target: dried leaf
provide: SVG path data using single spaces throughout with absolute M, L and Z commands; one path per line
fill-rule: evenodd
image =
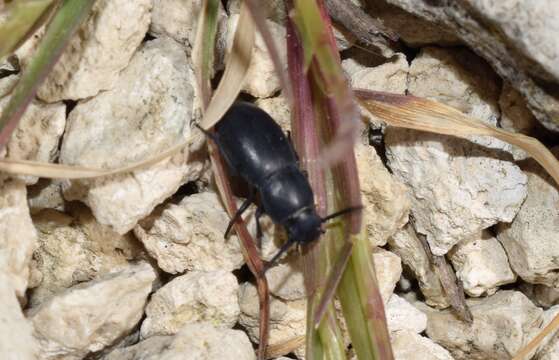
M 467 139 L 472 135 L 490 136 L 519 147 L 531 155 L 553 178 L 559 185 L 559 162 L 549 150 L 540 142 L 536 139 L 522 134 L 510 132 L 487 124 L 477 119 L 465 115 L 452 107 L 430 100 L 413 96 L 406 96 L 374 91 L 356 89 L 355 94 L 366 109 L 376 116 L 384 120 L 387 124 L 392 126 L 454 136 Z

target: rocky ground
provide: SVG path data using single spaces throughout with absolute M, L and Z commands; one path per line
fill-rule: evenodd
M 249 280 L 236 236 L 222 239 L 229 218 L 216 195 L 202 135 L 192 126 L 200 117 L 191 57 L 201 0 L 98 0 L 91 15 L 44 84 L 0 157 L 113 169 L 147 158 L 193 134 L 197 140 L 181 154 L 135 173 L 92 180 L 46 180 L 25 176 L 0 178 L 0 343 L 3 359 L 221 359 L 250 360 L 258 340 L 258 301 L 254 285 Z M 508 359 L 559 313 L 559 191 L 551 178 L 525 153 L 491 137 L 474 137 L 468 140 L 387 127 L 370 114 L 363 112 L 363 138 L 356 146 L 368 238 L 377 247 L 371 255 L 376 266 L 395 356 L 397 360 Z M 460 0 L 451 5 L 425 0 L 369 0 L 362 3 L 402 37 L 401 42 L 382 51 L 393 55 L 386 59 L 361 47 L 343 28 L 336 34 L 347 77 L 354 87 L 416 95 L 448 104 L 471 116 L 506 129 L 537 136 L 552 148 L 559 128 L 559 6 L 557 2 Z M 305 334 L 305 297 L 298 255 L 294 253 L 268 272 L 272 295 L 269 343 L 274 344 Z M 262 40 L 258 38 L 244 93 L 287 128 L 290 114 Z M 441 273 L 435 269 L 421 239 L 425 239 L 434 255 L 447 258 L 462 286 L 474 321 L 469 325 L 449 311 L 450 300 L 441 284 Z M 238 19 L 238 1 L 230 0 L 220 12 L 216 71 L 220 71 Z M 282 44 L 285 31 L 281 1 L 267 1 L 271 34 Z M 19 76 L 8 63 L 0 65 L 0 109 L 5 105 Z M 559 359 L 559 338 L 549 338 L 533 355 L 533 360 Z M 269 221 L 265 227 L 263 257 L 268 259 L 280 243 Z M 32 39 L 17 51 L 18 60 L 24 68 L 37 39 Z M 302 347 L 288 356 L 304 358 Z

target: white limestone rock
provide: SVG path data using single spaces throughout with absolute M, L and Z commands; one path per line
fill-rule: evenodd
M 368 90 L 382 91 L 405 95 L 407 88 L 409 65 L 404 54 L 398 53 L 388 62 L 379 65 L 370 63 L 370 57 L 368 53 L 365 57 L 361 52 L 357 52 L 354 56 L 342 61 L 342 66 L 348 77 L 350 83 L 353 88 L 360 88 Z M 379 128 L 384 126 L 384 122 L 379 118 L 372 114 L 360 105 L 362 117 L 374 127 Z
M 0 98 L 3 99 L 8 98 L 14 87 L 18 81 L 19 79 L 19 75 L 17 74 L 13 74 L 0 78 Z
M 0 273 L 0 307 L 2 310 L 0 313 L 0 354 L 2 354 L 2 359 L 9 360 L 33 360 L 37 359 L 38 351 L 38 346 L 35 340 L 32 336 L 32 326 L 24 316 L 14 290 L 11 286 L 10 280 L 4 275 Z
M 277 75 L 271 58 L 267 50 L 265 43 L 260 34 L 257 34 L 250 64 L 243 87 L 243 91 L 257 98 L 266 98 L 270 97 L 280 90 L 280 81 Z M 286 59 L 285 36 L 285 28 L 270 20 L 266 20 L 268 27 L 277 47 L 281 62 L 285 67 L 287 63 Z M 239 19 L 239 15 L 234 14 L 229 17 L 226 36 L 227 40 L 227 53 L 229 53 L 233 42 L 234 33 Z
M 417 334 L 415 332 L 407 330 L 399 331 L 391 335 L 391 341 L 394 358 L 396 360 L 455 360 L 448 351 L 428 338 Z
M 236 323 L 240 313 L 237 295 L 239 287 L 237 280 L 232 273 L 221 270 L 219 271 L 207 272 L 193 271 L 181 276 L 176 277 L 153 294 L 146 308 L 146 318 L 141 325 L 141 337 L 146 338 L 158 335 L 172 335 L 178 333 L 185 324 L 199 322 L 208 322 L 217 327 L 232 328 Z
M 53 102 L 65 99 L 76 100 L 94 96 L 102 90 L 109 90 L 123 80 L 119 78 L 119 72 L 127 66 L 134 52 L 143 40 L 148 29 L 151 16 L 152 0 L 129 1 L 125 0 L 100 0 L 94 5 L 90 15 L 83 23 L 68 45 L 61 57 L 45 81 L 39 88 L 38 97 L 47 102 Z
M 202 9 L 203 1 L 199 0 L 192 0 L 188 1 L 180 0 L 153 0 L 153 9 L 151 15 L 151 22 L 149 30 L 150 34 L 156 37 L 167 36 L 184 45 L 188 54 L 190 54 L 195 44 L 198 20 Z M 219 3 L 218 18 L 218 27 L 225 25 L 227 17 L 221 3 Z
M 58 155 L 58 144 L 64 131 L 66 120 L 66 106 L 62 103 L 46 104 L 34 99 L 29 105 L 9 139 L 4 151 L 0 151 L 0 157 L 4 157 L 17 160 L 29 160 L 47 163 L 55 160 Z M 5 109 L 11 97 L 11 90 L 16 81 L 20 77 L 17 75 L 11 75 L 0 80 L 0 113 Z M 29 185 L 37 182 L 39 178 L 31 176 L 20 176 Z
M 385 304 L 388 302 L 394 291 L 396 285 L 402 274 L 402 268 L 401 261 L 399 256 L 389 251 L 387 251 L 381 248 L 375 248 L 372 255 L 379 289 L 381 296 Z
M 542 284 L 552 287 L 559 287 L 559 265 L 557 261 L 559 254 L 559 244 L 557 240 L 557 234 L 559 230 L 559 214 L 557 210 L 559 203 L 559 193 L 553 179 L 532 159 L 524 162 L 522 168 L 528 177 L 528 195 L 519 212 L 511 224 L 500 224 L 498 238 L 506 251 L 513 270 L 524 280 L 530 283 Z M 556 157 L 559 152 L 559 148 L 552 149 Z
M 415 218 L 415 227 L 418 232 L 426 235 L 432 251 L 436 255 L 445 255 L 453 245 L 499 222 L 511 222 L 526 196 L 526 177 L 508 156 L 511 146 L 493 138 L 485 137 L 473 137 L 468 141 L 452 137 L 402 129 L 387 128 L 385 139 L 389 164 L 395 175 L 410 188 L 412 195 L 412 212 Z M 491 70 L 472 54 L 464 50 L 446 50 L 425 48 L 410 66 L 408 90 L 411 94 L 436 100 L 452 106 L 465 113 L 481 120 L 495 125 L 499 114 L 497 104 L 498 93 L 497 80 Z
M 302 267 L 299 254 L 289 257 L 287 262 L 281 263 L 269 269 L 266 273 L 266 277 L 268 281 L 270 292 L 275 296 L 284 300 L 297 300 L 306 298 L 306 293 L 304 285 L 304 280 Z
M 261 99 L 257 99 L 254 104 L 256 105 L 266 112 L 280 125 L 284 132 L 285 132 L 291 129 L 291 114 L 289 106 L 287 99 L 281 95 L 276 97 Z
M 135 234 L 144 244 L 149 254 L 157 260 L 159 266 L 163 271 L 174 274 L 192 270 L 212 271 L 221 270 L 231 271 L 240 268 L 244 263 L 243 257 L 237 237 L 234 232 L 230 235 L 228 239 L 224 239 L 224 233 L 229 222 L 229 218 L 223 207 L 217 194 L 210 192 L 204 192 L 185 197 L 178 205 L 170 204 L 166 206 L 160 217 L 155 220 L 151 228 L 145 229 L 139 225 L 134 229 Z
M 559 24 L 555 21 L 559 11 L 559 4 L 553 1 L 543 1 L 535 3 L 516 0 L 511 0 L 496 2 L 485 0 L 472 0 L 473 11 L 483 14 L 484 20 L 492 23 L 498 31 L 514 45 L 514 50 L 519 52 L 520 56 L 525 57 L 524 61 L 533 66 L 529 71 L 548 79 L 559 80 L 559 65 L 556 60 L 559 56 L 559 49 L 557 42 L 557 35 L 559 35 Z
M 391 334 L 402 331 L 410 331 L 418 334 L 424 331 L 427 325 L 427 316 L 403 298 L 393 293 L 386 305 L 386 314 L 388 329 Z
M 553 360 L 559 358 L 559 338 L 556 332 L 551 332 L 541 341 L 540 345 L 536 351 L 536 355 L 532 358 L 535 360 Z M 559 313 L 559 306 L 554 306 L 543 313 L 543 322 L 541 325 L 541 330 L 547 326 Z
M 370 66 L 373 64 L 361 63 L 369 59 L 362 59 L 362 57 L 355 57 L 342 60 L 342 66 L 344 70 L 349 77 L 351 86 L 355 88 L 361 88 L 369 90 L 384 91 L 399 94 L 404 94 L 407 88 L 407 82 L 409 65 L 404 54 L 398 53 L 389 61 L 376 66 Z
M 38 101 L 32 101 L 22 117 L 17 127 L 12 134 L 6 146 L 8 159 L 29 160 L 43 162 L 54 162 L 58 154 L 58 143 L 64 131 L 66 120 L 66 107 L 63 103 L 45 104 Z M 7 103 L 7 98 L 0 99 L 0 112 Z M 36 182 L 38 178 L 33 177 L 34 181 L 27 181 L 28 185 Z
M 194 85 L 194 75 L 181 46 L 172 39 L 158 39 L 146 43 L 134 56 L 129 66 L 123 71 L 115 88 L 86 101 L 80 102 L 70 114 L 62 146 L 60 160 L 65 164 L 102 168 L 118 168 L 146 159 L 164 151 L 191 135 L 190 123 L 193 119 Z M 112 226 L 115 231 L 122 234 L 132 229 L 138 220 L 149 214 L 153 208 L 177 190 L 179 186 L 198 177 L 205 165 L 205 158 L 198 152 L 203 152 L 203 136 L 197 130 L 194 134 L 195 140 L 184 152 L 149 167 L 137 170 L 130 174 L 117 175 L 90 180 L 76 180 L 65 184 L 64 195 L 67 200 L 80 200 L 89 206 L 100 223 Z
M 450 46 L 461 45 L 460 41 L 454 34 L 444 27 L 432 22 L 427 21 L 418 16 L 413 15 L 405 11 L 382 0 L 382 1 L 367 2 L 366 4 L 370 14 L 375 17 L 381 20 L 385 26 L 397 33 L 400 39 L 408 45 L 417 48 L 429 45 Z
M 140 243 L 130 234 L 120 235 L 98 223 L 85 206 L 76 206 L 71 209 L 72 216 L 53 210 L 45 210 L 33 216 L 33 221 L 38 230 L 39 238 L 39 246 L 35 251 L 33 255 L 35 262 L 34 270 L 41 273 L 41 281 L 34 288 L 29 297 L 30 305 L 35 306 L 44 301 L 53 295 L 79 283 L 90 281 L 108 273 L 128 269 L 130 261 L 140 256 L 142 252 Z
M 149 264 L 144 262 L 130 267 L 122 271 L 108 274 L 100 279 L 77 285 L 52 298 L 35 308 L 31 308 L 27 314 L 34 327 L 34 337 L 40 342 L 40 359 L 81 359 L 91 352 L 97 352 L 112 344 L 132 331 L 142 317 L 147 298 L 152 289 L 152 285 L 157 276 L 155 271 Z
M 155 336 L 129 347 L 115 350 L 102 360 L 219 360 L 255 360 L 256 356 L 252 346 L 246 334 L 239 330 L 216 328 L 208 323 L 195 323 L 185 325 L 180 332 L 173 336 Z
M 286 22 L 286 4 L 281 0 L 269 0 L 264 2 L 258 3 L 267 19 L 283 27 Z M 337 29 L 337 24 L 333 23 L 332 28 L 337 47 L 340 52 L 353 46 L 355 39 L 350 35 Z M 227 2 L 227 7 L 229 14 L 239 14 L 241 1 L 237 0 L 231 0 Z M 279 44 L 282 44 L 280 40 Z
M 493 1 L 483 0 L 475 0 L 459 2 L 445 2 L 426 0 L 386 0 L 386 1 L 441 27 L 445 28 L 454 34 L 478 54 L 486 59 L 502 78 L 509 82 L 526 97 L 531 110 L 541 123 L 551 129 L 558 130 L 559 101 L 557 99 L 554 86 L 548 86 L 559 81 L 559 67 L 556 60 L 559 55 L 559 47 L 557 41 L 559 30 L 556 19 L 559 14 L 559 3 L 553 0 L 530 1 L 512 0 Z
M 448 307 L 450 305 L 440 281 L 439 277 L 434 269 L 431 265 L 429 257 L 411 225 L 408 225 L 395 234 L 389 239 L 389 249 L 400 257 L 403 263 L 408 266 L 418 281 L 421 291 L 425 298 L 426 303 L 431 306 L 441 309 Z
M 516 291 L 508 290 L 498 292 L 492 296 L 476 299 L 470 299 L 466 300 L 473 316 L 473 324 L 468 324 L 459 320 L 449 310 L 439 311 L 426 307 L 419 308 L 427 314 L 428 319 L 426 332 L 431 339 L 448 349 L 456 360 L 493 360 L 510 358 L 518 352 L 535 334 L 539 329 L 542 322 L 543 311 L 535 306 L 526 296 Z
M 388 238 L 401 228 L 408 221 L 408 217 L 411 204 L 408 191 L 405 185 L 388 172 L 381 159 L 377 154 L 375 148 L 366 144 L 358 143 L 354 148 L 358 170 L 364 209 L 363 214 L 363 218 L 367 233 L 369 239 L 374 246 L 384 246 L 387 242 Z
M 296 337 L 305 336 L 306 322 L 306 299 L 302 299 L 293 301 L 284 301 L 271 296 L 270 300 L 269 345 L 278 344 Z M 241 310 L 241 314 L 239 320 L 239 324 L 243 326 L 247 332 L 251 340 L 257 344 L 259 341 L 259 302 L 256 287 L 250 283 L 245 283 L 240 286 L 239 295 L 239 302 Z M 304 351 L 304 345 L 296 350 L 296 354 Z
M 502 89 L 499 100 L 499 104 L 501 111 L 500 126 L 504 129 L 510 131 L 529 135 L 534 130 L 538 124 L 536 119 L 527 106 L 526 102 L 522 95 L 517 91 L 507 82 L 505 82 Z M 517 147 L 513 147 L 512 152 L 513 157 L 517 161 L 531 157 L 524 151 Z
M 45 209 L 52 209 L 60 211 L 64 211 L 66 206 L 62 191 L 62 181 L 42 178 L 35 184 L 29 187 L 28 188 L 28 201 L 31 214 L 35 214 Z
M 0 273 L 5 274 L 10 286 L 13 288 L 18 298 L 24 298 L 27 287 L 30 274 L 30 264 L 33 252 L 37 245 L 37 233 L 30 216 L 26 196 L 27 194 L 25 184 L 19 180 L 4 178 L 0 178 Z
M 493 295 L 497 290 L 498 286 L 516 282 L 516 276 L 510 267 L 507 256 L 503 248 L 496 238 L 492 236 L 489 232 L 483 231 L 482 233 L 471 239 L 463 241 L 457 244 L 449 253 L 457 277 L 461 282 L 466 293 L 471 296 L 478 297 L 482 295 Z
M 555 287 L 550 287 L 543 285 L 537 284 L 533 286 L 533 291 L 534 299 L 537 304 L 545 308 L 548 308 L 553 306 L 559 304 L 559 288 Z

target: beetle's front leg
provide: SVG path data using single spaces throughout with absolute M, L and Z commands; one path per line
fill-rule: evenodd
M 256 190 L 252 190 L 249 194 L 248 198 L 244 201 L 233 217 L 230 221 L 225 232 L 224 237 L 225 238 L 227 238 L 229 233 L 231 230 L 235 222 L 237 221 L 253 202 L 255 197 Z

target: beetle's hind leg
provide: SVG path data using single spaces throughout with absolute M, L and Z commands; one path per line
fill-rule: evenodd
M 261 251 L 262 249 L 262 231 L 260 222 L 260 218 L 264 213 L 264 212 L 261 207 L 258 207 L 255 213 L 256 228 L 256 232 L 257 246 Z
M 233 217 L 230 221 L 225 232 L 224 237 L 225 238 L 227 238 L 235 222 L 239 220 L 244 212 L 248 209 L 249 206 L 253 203 L 255 195 L 255 191 L 251 191 L 248 197 L 242 204 Z

